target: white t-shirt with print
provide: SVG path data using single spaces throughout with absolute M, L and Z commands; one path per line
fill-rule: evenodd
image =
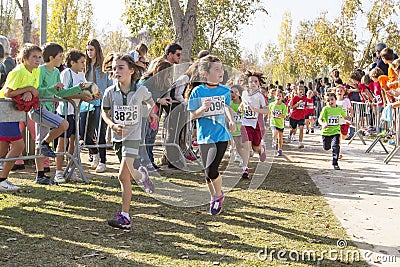
M 83 72 L 80 72 L 76 73 L 70 69 L 68 68 L 64 70 L 63 70 L 60 75 L 61 82 L 63 83 L 64 87 L 65 88 L 69 88 L 77 85 L 82 82 L 86 82 L 85 75 Z M 64 102 L 60 102 L 57 108 L 57 113 L 62 114 L 60 115 L 65 115 L 65 104 Z M 67 108 L 67 115 L 74 115 L 74 109 L 72 105 L 68 103 Z M 79 99 L 73 99 L 77 107 L 80 101 Z M 71 83 L 71 79 L 72 77 L 72 81 Z
M 264 95 L 259 91 L 253 92 L 254 93 L 250 93 L 247 91 L 243 91 L 242 96 L 242 102 L 244 105 L 242 123 L 242 125 L 246 126 L 250 126 L 254 128 L 256 128 L 258 120 L 258 117 L 259 113 L 255 112 L 250 109 L 250 106 L 254 108 L 260 109 L 261 108 L 266 108 L 266 104 Z
M 350 102 L 349 98 L 345 98 L 342 100 L 337 100 L 336 103 L 338 106 L 342 107 L 348 117 L 350 114 L 350 108 L 352 107 L 351 100 Z M 340 124 L 343 125 L 347 123 L 344 118 L 341 117 L 340 120 Z

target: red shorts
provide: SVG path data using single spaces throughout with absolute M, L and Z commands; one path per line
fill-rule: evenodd
M 260 145 L 263 134 L 261 132 L 260 128 L 258 127 L 254 129 L 253 127 L 249 126 L 241 126 L 241 132 L 242 142 L 251 141 L 253 146 L 258 146 Z
M 347 123 L 345 124 L 341 124 L 340 126 L 340 130 L 342 135 L 347 136 L 350 125 L 351 124 Z

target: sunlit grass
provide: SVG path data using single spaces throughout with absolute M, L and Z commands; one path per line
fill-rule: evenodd
M 235 266 L 311 266 L 318 262 L 281 262 L 275 257 L 273 261 L 258 259 L 257 252 L 265 248 L 303 251 L 310 250 L 324 250 L 337 248 L 336 241 L 341 238 L 348 239 L 345 232 L 305 170 L 290 164 L 275 164 L 260 188 L 256 190 L 246 190 L 249 181 L 240 181 L 237 187 L 226 194 L 223 213 L 217 216 L 211 216 L 207 214 L 208 205 L 186 208 L 165 204 L 153 198 L 134 185 L 131 209 L 132 229 L 128 231 L 110 228 L 105 221 L 111 217 L 113 212 L 120 209 L 121 194 L 118 180 L 110 177 L 118 171 L 117 164 L 112 165 L 114 172 L 100 175 L 88 172 L 91 184 L 67 184 L 60 186 L 43 186 L 33 183 L 33 167 L 21 173 L 12 173 L 10 180 L 23 187 L 23 191 L 12 194 L 0 194 L 0 264 L 5 266 L 170 266 Z M 169 170 L 163 174 L 174 175 L 166 179 L 177 185 L 189 187 L 203 187 L 202 173 L 192 174 L 173 172 Z M 322 266 L 349 266 L 346 262 L 334 261 L 327 259 L 318 263 Z M 366 262 L 352 262 L 350 266 L 365 266 Z M 164 192 L 179 192 L 178 190 L 166 188 Z M 349 242 L 348 250 L 356 248 Z M 160 196 L 161 201 L 169 196 Z

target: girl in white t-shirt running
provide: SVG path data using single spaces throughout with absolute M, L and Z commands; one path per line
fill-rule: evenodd
M 353 117 L 354 112 L 352 106 L 350 99 L 347 96 L 347 89 L 344 87 L 340 85 L 336 87 L 335 92 L 337 98 L 336 102 L 337 106 L 338 106 L 342 107 L 348 117 Z M 342 118 L 340 119 L 340 123 L 341 139 L 343 140 L 347 138 L 349 129 L 350 127 L 350 123 L 344 119 Z M 341 151 L 342 152 L 339 156 L 340 160 L 343 156 L 343 147 Z
M 261 114 L 268 114 L 269 110 L 264 97 L 260 91 L 261 84 L 264 78 L 262 73 L 259 73 L 247 71 L 246 75 L 248 78 L 248 91 L 244 91 L 242 94 L 242 103 L 239 109 L 243 111 L 242 125 L 241 129 L 242 143 L 244 143 L 244 152 L 242 156 L 243 164 L 243 169 L 242 178 L 248 179 L 249 175 L 249 169 L 248 167 L 251 149 L 259 154 L 259 158 L 262 163 L 266 160 L 266 148 L 263 140 L 263 136 L 265 132 L 265 127 L 263 117 Z

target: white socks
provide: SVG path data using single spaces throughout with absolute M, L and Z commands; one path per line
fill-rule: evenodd
M 121 212 L 122 215 L 130 221 L 130 218 L 129 213 L 123 212 Z

